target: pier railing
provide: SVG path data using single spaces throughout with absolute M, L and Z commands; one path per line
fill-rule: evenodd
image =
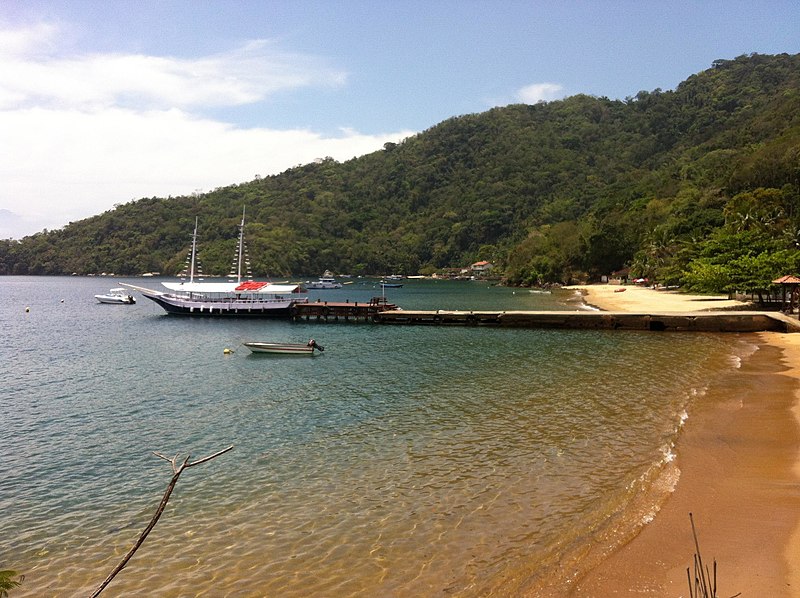
M 385 297 L 374 297 L 368 302 L 335 302 L 321 301 L 302 303 L 297 303 L 292 306 L 291 315 L 292 319 L 296 320 L 347 321 L 377 321 L 379 315 L 386 312 L 399 309 L 396 305 L 388 302 Z

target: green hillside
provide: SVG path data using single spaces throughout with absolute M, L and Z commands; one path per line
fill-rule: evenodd
M 486 259 L 496 263 L 512 283 L 563 282 L 596 277 L 627 266 L 640 275 L 701 290 L 764 289 L 764 277 L 798 271 L 800 231 L 800 55 L 773 56 L 753 55 L 714 62 L 711 68 L 684 81 L 673 91 L 644 91 L 622 101 L 580 95 L 549 103 L 510 106 L 452 118 L 384 150 L 342 163 L 327 159 L 271 176 L 189 197 L 140 199 L 60 229 L 0 244 L 0 274 L 33 274 L 178 272 L 185 257 L 196 215 L 199 219 L 200 250 L 205 273 L 227 273 L 243 205 L 248 209 L 247 236 L 254 274 L 275 277 L 315 274 L 327 269 L 355 274 L 424 273 Z

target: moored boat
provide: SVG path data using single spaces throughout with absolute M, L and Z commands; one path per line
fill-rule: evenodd
M 307 302 L 306 298 L 296 297 L 303 289 L 299 284 L 278 284 L 251 280 L 248 273 L 247 280 L 243 280 L 242 268 L 247 265 L 244 237 L 245 216 L 243 211 L 236 256 L 230 281 L 224 282 L 215 282 L 195 281 L 197 226 L 196 220 L 189 262 L 189 279 L 178 282 L 161 282 L 168 292 L 127 285 L 159 305 L 169 314 L 200 316 L 272 317 L 288 317 L 294 304 Z
M 162 284 L 173 292 L 165 292 L 135 287 L 144 296 L 158 304 L 169 314 L 205 316 L 270 317 L 288 317 L 294 304 L 308 301 L 306 299 L 295 298 L 294 294 L 299 293 L 299 285 L 274 284 L 267 282 L 254 282 L 232 283 L 217 282 L 177 283 L 163 282 Z
M 93 295 L 100 303 L 109 304 L 135 304 L 135 298 L 123 288 L 113 288 L 106 294 Z
M 301 355 L 310 356 L 314 354 L 315 349 L 321 352 L 325 349 L 312 339 L 307 344 L 293 343 L 259 342 L 255 341 L 242 343 L 252 352 L 257 353 L 292 355 Z
M 307 281 L 305 285 L 306 289 L 340 289 L 344 286 L 337 281 L 330 271 L 326 270 L 322 276 L 316 281 Z

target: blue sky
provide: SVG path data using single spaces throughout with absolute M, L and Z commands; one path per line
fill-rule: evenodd
M 181 1 L 159 0 L 4 0 L 0 4 L 0 238 L 17 238 L 93 215 L 140 197 L 190 194 L 249 180 L 328 156 L 344 161 L 431 127 L 449 117 L 513 103 L 556 100 L 579 93 L 623 99 L 642 90 L 671 89 L 692 74 L 711 67 L 712 61 L 752 53 L 800 53 L 800 3 L 787 1 L 532 1 L 272 0 Z

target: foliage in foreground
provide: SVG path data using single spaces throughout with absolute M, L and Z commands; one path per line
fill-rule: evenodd
M 24 575 L 18 575 L 16 571 L 10 570 L 0 570 L 0 598 L 6 598 L 9 594 L 9 590 L 19 587 L 24 580 Z

